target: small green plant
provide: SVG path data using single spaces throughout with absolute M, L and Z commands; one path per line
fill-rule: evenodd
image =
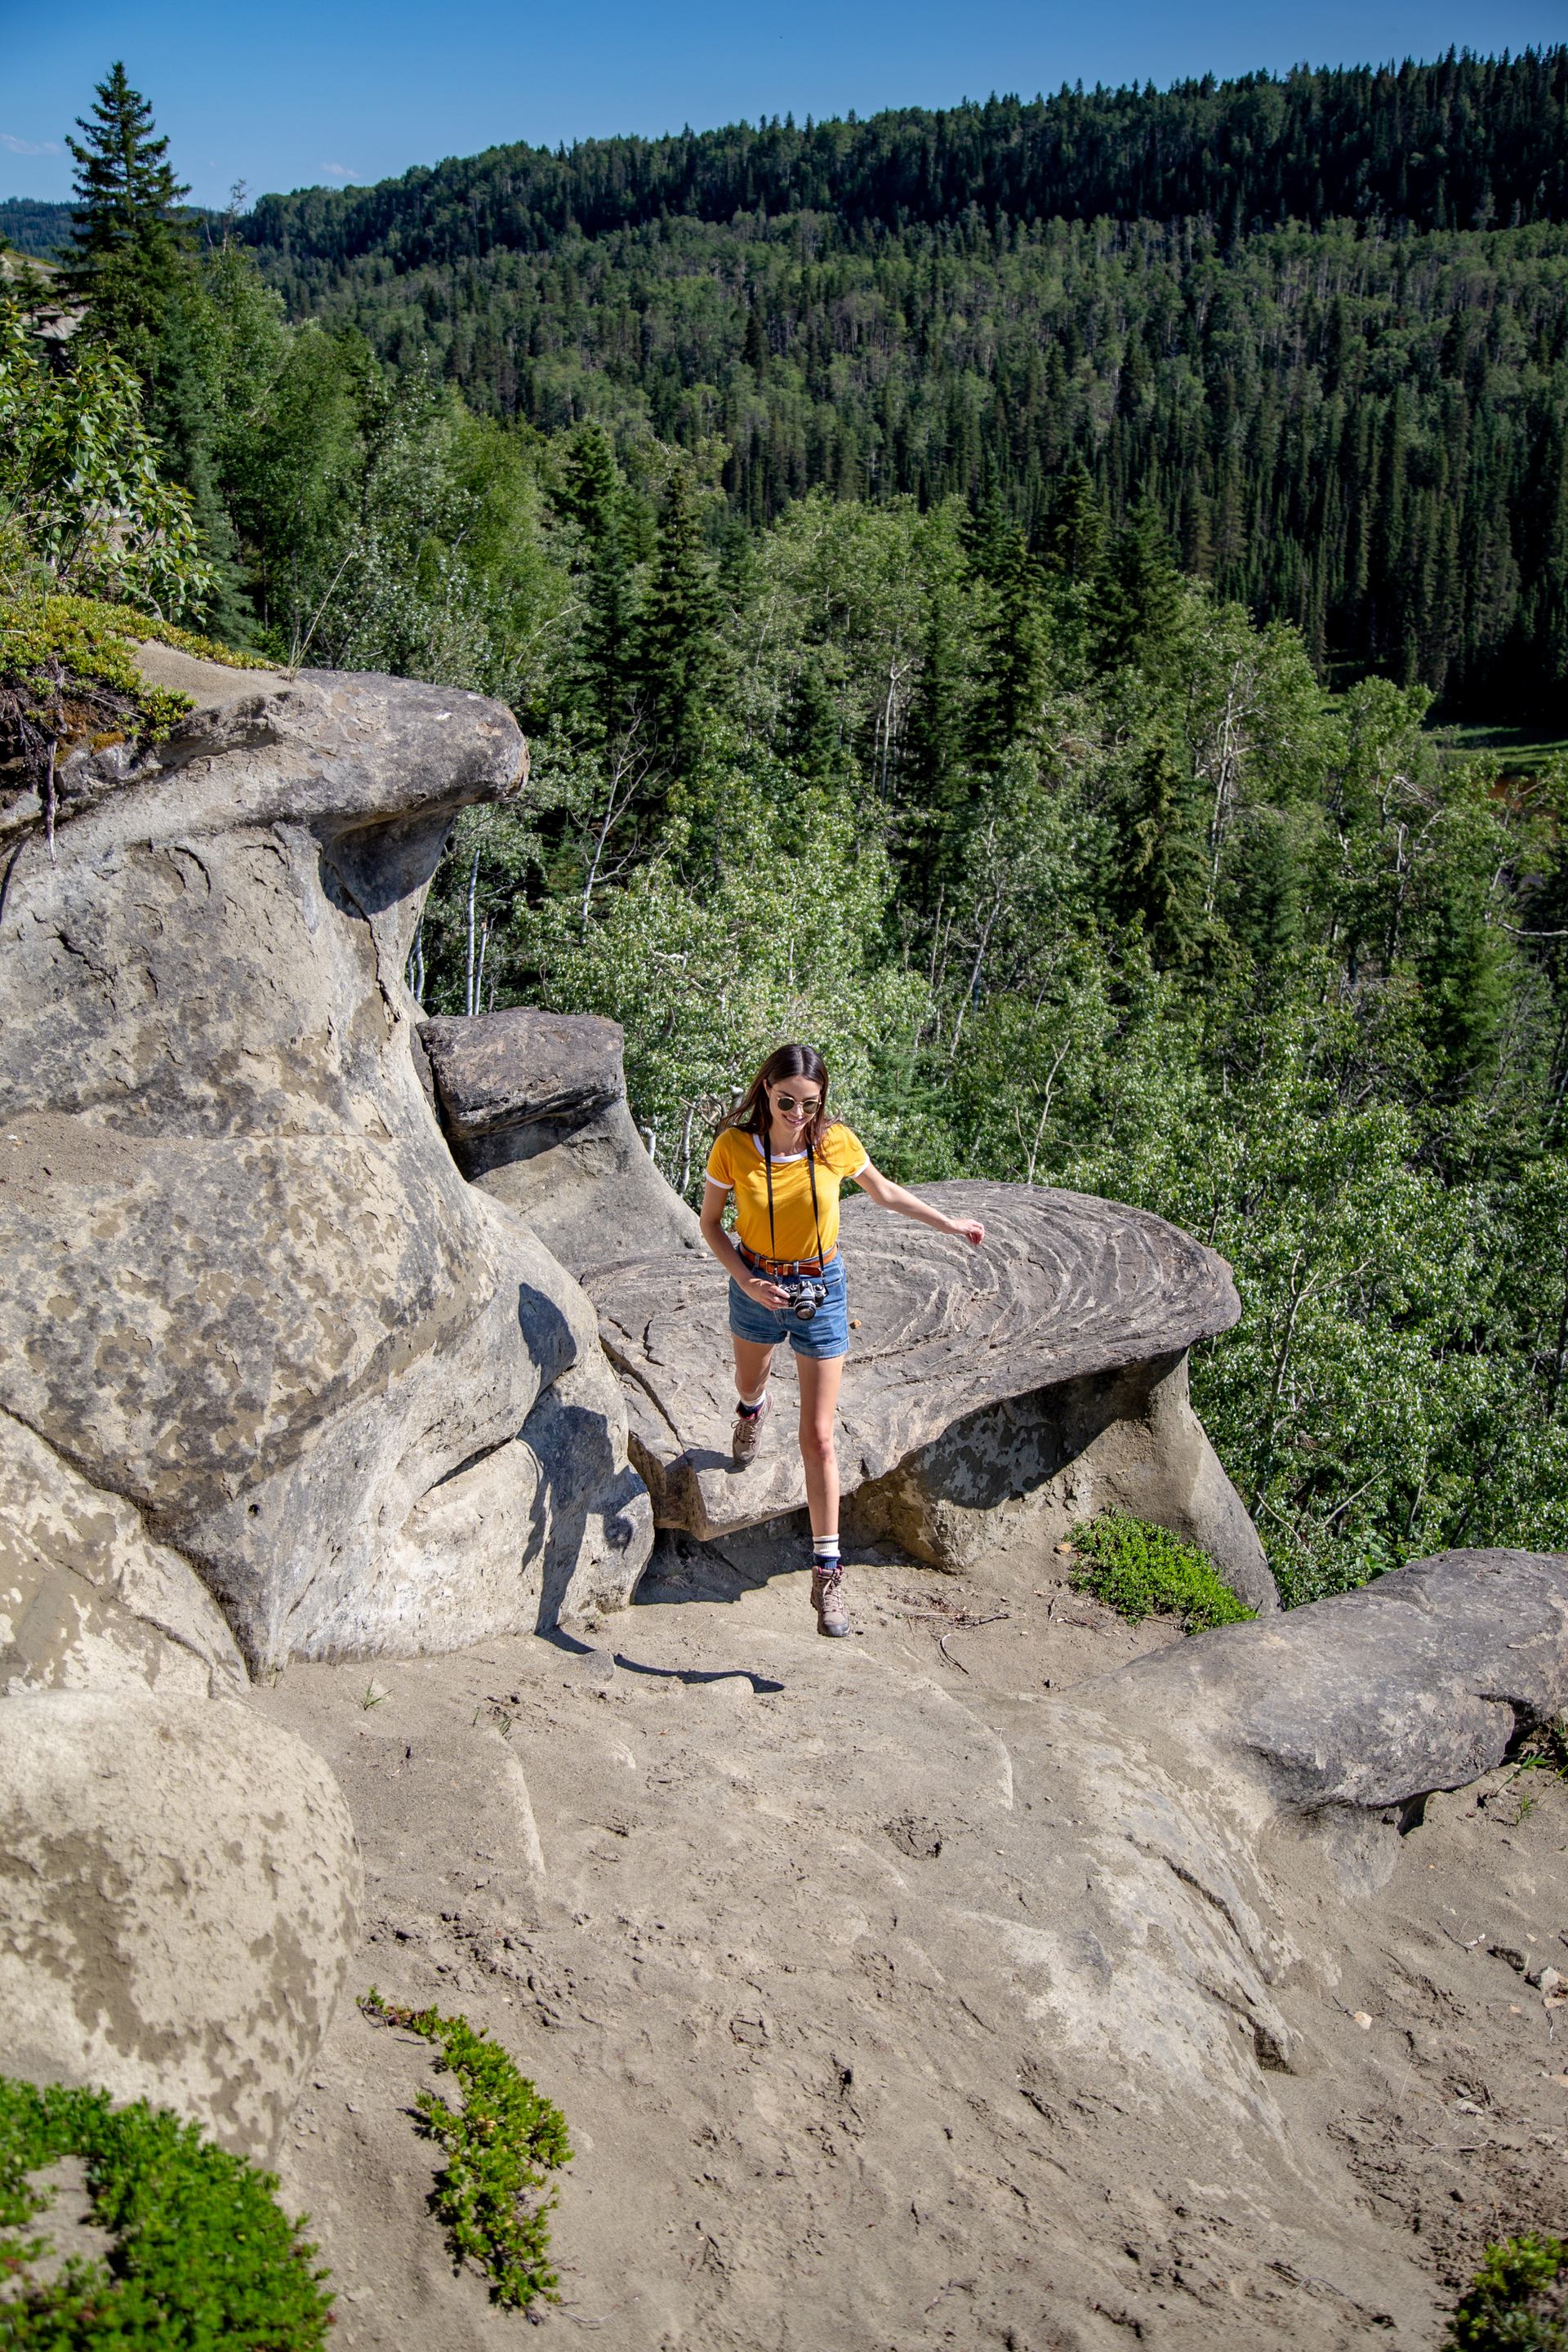
M 0 2306 L 0 2343 L 13 2352 L 127 2352 L 132 2347 L 172 2352 L 310 2352 L 326 2343 L 332 2299 L 321 2287 L 329 2273 L 310 2267 L 315 2252 L 276 2202 L 277 2178 L 205 2141 L 197 2126 L 142 2101 L 115 2108 L 105 2091 L 35 2084 L 0 2076 L 0 2279 L 9 2289 Z M 69 2257 L 52 2279 L 29 2277 L 28 2269 L 52 2250 L 47 2231 L 28 2227 L 47 2214 L 53 2198 L 28 2176 L 73 2156 L 84 2162 L 92 2222 L 117 2241 L 105 2260 Z
M 1568 1717 L 1542 1718 L 1528 1732 L 1517 1753 L 1520 1771 L 1542 1771 L 1568 1780 Z
M 1070 1580 L 1079 1589 L 1088 1591 L 1135 1623 L 1152 1612 L 1180 1616 L 1187 1634 L 1250 1619 L 1255 1615 L 1221 1580 L 1209 1558 L 1199 1549 L 1165 1528 L 1108 1510 L 1074 1530 L 1075 1562 Z
M 446 2225 L 456 2263 L 470 2256 L 488 2275 L 496 2303 L 526 2310 L 536 2300 L 558 2302 L 556 2275 L 548 2266 L 548 2214 L 558 2200 L 555 2188 L 541 2198 L 546 2175 L 572 2160 L 564 2117 L 521 2073 L 508 2053 L 461 2017 L 443 2018 L 432 2008 L 416 2011 L 385 2003 L 374 1986 L 359 2001 L 366 2017 L 417 2033 L 438 2046 L 440 2066 L 457 2074 L 464 2089 L 463 2111 L 457 2113 L 435 2092 L 422 2091 L 416 2101 L 426 2131 L 441 2145 L 448 2160 L 437 2179 L 431 2205 Z
M 1456 2307 L 1443 2352 L 1568 2352 L 1568 2315 L 1565 2312 L 1563 2272 L 1568 2269 L 1568 2243 L 1552 2237 L 1527 2233 L 1488 2246 L 1481 2267 Z

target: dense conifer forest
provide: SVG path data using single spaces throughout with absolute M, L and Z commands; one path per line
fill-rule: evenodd
M 621 1019 L 634 1112 L 672 1181 L 694 1190 L 713 1122 L 770 1044 L 794 1034 L 822 1045 L 839 1103 L 891 1174 L 1063 1183 L 1155 1207 L 1236 1265 L 1245 1319 L 1194 1369 L 1199 1404 L 1293 1600 L 1449 1543 L 1568 1544 L 1568 764 L 1540 740 L 1568 718 L 1568 230 L 1564 203 L 1566 53 L 1132 92 L 486 156 L 369 190 L 268 199 L 245 219 L 192 218 L 139 96 L 111 75 L 83 131 L 82 196 L 64 284 L 84 323 L 63 357 L 36 341 L 21 281 L 0 349 L 0 464 L 12 614 L 47 586 L 125 594 L 287 660 L 390 669 L 503 697 L 534 743 L 526 800 L 460 818 L 410 963 L 409 982 L 433 1012 L 532 1001 Z M 1529 753 L 1469 755 L 1433 721 L 1453 712 L 1537 732 Z M 93 492 L 107 445 L 135 454 Z

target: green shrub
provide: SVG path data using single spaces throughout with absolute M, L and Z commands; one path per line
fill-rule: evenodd
M 1481 2268 L 1457 2305 L 1444 2352 L 1568 2352 L 1568 2318 L 1564 2317 L 1563 2287 L 1557 2283 L 1568 2265 L 1568 2243 L 1551 2237 L 1526 2234 L 1488 2246 Z
M 547 2265 L 549 2236 L 546 2217 L 558 2200 L 555 2189 L 539 2199 L 547 2174 L 572 2160 L 563 2116 L 521 2073 L 509 2054 L 460 2016 L 444 2019 L 433 2009 L 416 2011 L 386 2004 L 374 1987 L 359 2003 L 365 2015 L 421 2035 L 437 2045 L 440 2066 L 457 2074 L 463 2086 L 464 2106 L 458 2114 L 434 2092 L 422 2091 L 416 2101 L 425 2130 L 440 2144 L 448 2158 L 432 2191 L 432 2206 L 446 2225 L 456 2263 L 469 2255 L 486 2272 L 496 2303 L 526 2310 L 535 2300 L 558 2301 L 556 2274 Z
M 38 2352 L 312 2352 L 326 2342 L 332 2297 L 321 2290 L 329 2273 L 310 2267 L 315 2247 L 303 2242 L 275 2200 L 276 2178 L 205 2141 L 197 2126 L 142 2101 L 115 2108 L 104 2091 L 36 2085 L 0 2075 L 0 2281 L 11 2282 L 11 2294 L 0 2305 L 0 2345 Z M 70 2257 L 48 2283 L 26 2279 L 26 2267 L 52 2250 L 47 2232 L 27 2227 L 47 2212 L 53 2195 L 27 2176 L 68 2156 L 84 2160 L 92 2221 L 117 2240 L 106 2261 Z
M 1250 1619 L 1255 1615 L 1219 1578 L 1211 1560 L 1202 1550 L 1165 1528 L 1108 1510 L 1074 1530 L 1072 1583 L 1091 1593 L 1135 1623 L 1152 1613 L 1179 1615 L 1187 1633 Z

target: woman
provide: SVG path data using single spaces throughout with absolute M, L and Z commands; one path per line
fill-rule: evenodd
M 739 1396 L 731 1451 L 736 1464 L 746 1465 L 758 1452 L 773 1350 L 786 1338 L 795 1356 L 800 1391 L 799 1435 L 813 1537 L 813 1599 L 820 1633 L 836 1637 L 848 1633 L 838 1540 L 838 1480 L 833 1426 L 849 1336 L 845 1271 L 837 1248 L 840 1182 L 853 1181 L 878 1204 L 978 1245 L 985 1234 L 980 1221 L 950 1218 L 878 1172 L 850 1129 L 827 1119 L 828 1071 L 815 1048 L 788 1043 L 770 1055 L 715 1142 L 708 1165 L 701 1228 L 710 1249 L 730 1275 L 730 1322 Z M 736 1240 L 726 1235 L 721 1222 L 731 1192 L 736 1201 Z

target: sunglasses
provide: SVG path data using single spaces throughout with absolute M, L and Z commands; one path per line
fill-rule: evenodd
M 789 1114 L 798 1109 L 805 1116 L 813 1116 L 821 1107 L 821 1097 L 801 1098 L 782 1092 L 774 1097 L 775 1107 L 783 1113 Z

